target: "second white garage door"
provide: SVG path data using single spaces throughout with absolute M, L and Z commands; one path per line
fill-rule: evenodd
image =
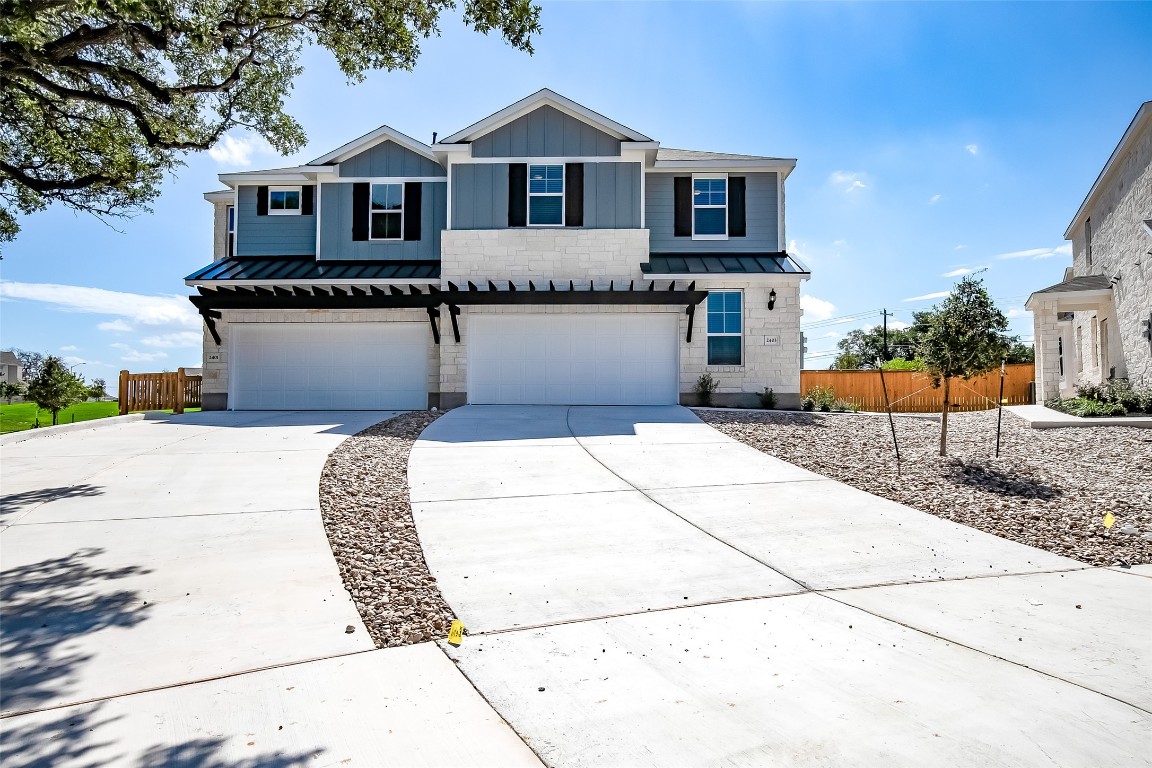
M 469 317 L 468 397 L 473 404 L 560 404 L 583 405 L 669 404 L 678 403 L 678 315 L 671 313 L 475 315 Z
M 231 328 L 231 367 L 230 408 L 237 410 L 354 410 L 425 409 L 428 404 L 428 327 L 426 323 L 236 323 Z

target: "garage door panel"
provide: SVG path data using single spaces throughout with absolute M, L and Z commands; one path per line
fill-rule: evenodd
M 231 407 L 240 410 L 333 410 L 419 409 L 427 406 L 427 325 L 420 323 L 236 323 L 233 328 Z
M 582 315 L 549 314 L 484 316 L 470 317 L 469 398 L 472 403 L 577 404 L 669 404 L 678 402 L 678 316 L 670 313 L 603 313 Z

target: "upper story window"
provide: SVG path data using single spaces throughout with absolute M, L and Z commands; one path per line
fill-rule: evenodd
M 709 291 L 707 301 L 707 365 L 742 365 L 742 291 Z
M 403 209 L 404 185 L 400 183 L 371 184 L 370 223 L 370 240 L 399 240 L 403 238 Z
M 545 225 L 560 226 L 564 224 L 564 165 L 530 165 L 528 171 L 528 224 L 532 226 Z
M 226 240 L 227 238 L 226 249 L 226 256 L 230 257 L 235 254 L 235 206 L 229 205 L 226 209 L 227 227 Z
M 694 174 L 692 182 L 692 239 L 727 239 L 728 235 L 728 180 L 726 175 L 704 176 Z
M 1092 225 L 1091 218 L 1087 218 L 1085 222 L 1084 232 L 1085 242 L 1085 262 L 1086 268 L 1091 269 L 1093 261 L 1092 248 Z
M 302 195 L 300 186 L 270 186 L 268 190 L 268 215 L 300 215 Z

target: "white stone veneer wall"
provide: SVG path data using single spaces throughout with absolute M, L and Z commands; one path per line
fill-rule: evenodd
M 525 228 L 500 230 L 446 230 L 441 236 L 442 281 L 451 281 L 462 287 L 468 279 L 480 285 L 489 280 L 513 280 L 525 284 L 530 278 L 539 287 L 546 287 L 549 280 L 624 280 L 641 279 L 640 264 L 648 260 L 648 229 L 575 229 Z

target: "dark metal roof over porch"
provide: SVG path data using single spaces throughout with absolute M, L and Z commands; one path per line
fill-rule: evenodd
M 194 284 L 212 281 L 239 282 L 261 281 L 267 284 L 318 283 L 369 283 L 375 281 L 438 281 L 440 277 L 440 260 L 322 261 L 309 257 L 230 257 L 206 266 L 185 278 L 186 283 Z
M 810 272 L 785 252 L 763 252 L 756 253 L 718 254 L 696 253 L 651 253 L 648 263 L 641 264 L 641 270 L 646 275 L 674 275 L 699 277 L 749 275 L 785 274 L 808 276 Z

